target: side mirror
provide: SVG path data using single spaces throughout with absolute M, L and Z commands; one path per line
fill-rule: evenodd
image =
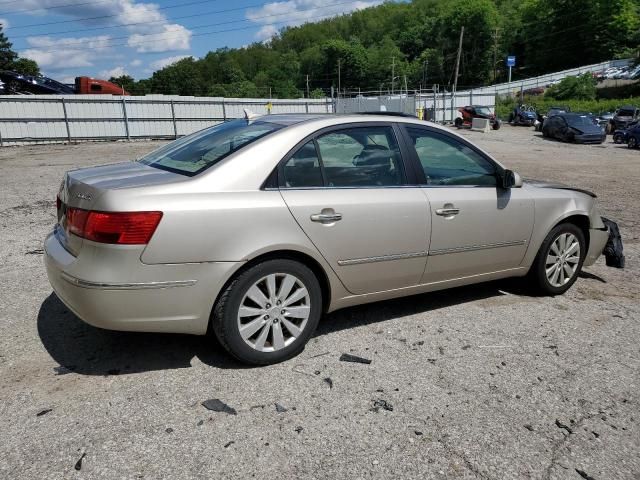
M 511 170 L 504 170 L 502 177 L 502 187 L 506 189 L 515 188 L 520 188 L 523 184 L 522 179 L 519 174 Z

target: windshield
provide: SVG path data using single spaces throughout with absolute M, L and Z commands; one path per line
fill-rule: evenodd
M 633 116 L 634 112 L 632 110 L 626 109 L 622 109 L 617 112 L 618 117 L 619 116 Z
M 138 160 L 140 163 L 172 172 L 190 176 L 195 175 L 214 165 L 227 156 L 254 141 L 282 128 L 282 126 L 264 121 L 233 120 L 192 134 L 170 143 L 159 149 L 154 151 Z
M 593 119 L 589 116 L 585 115 L 579 116 L 569 116 L 565 117 L 568 124 L 573 127 L 585 126 L 594 125 Z
M 487 107 L 476 107 L 476 111 L 478 114 L 487 115 L 492 115 L 492 114 L 491 110 Z

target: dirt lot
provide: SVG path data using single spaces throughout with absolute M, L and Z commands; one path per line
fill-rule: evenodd
M 158 146 L 153 142 L 17 147 L 0 151 L 0 479 L 81 478 L 325 478 L 640 479 L 640 292 L 638 259 L 640 250 L 640 152 L 609 144 L 602 146 L 573 146 L 545 140 L 527 128 L 506 128 L 489 134 L 463 132 L 523 176 L 560 181 L 598 192 L 602 213 L 620 222 L 629 266 L 623 271 L 607 268 L 602 260 L 588 269 L 566 295 L 554 298 L 533 297 L 517 282 L 498 282 L 349 309 L 326 316 L 305 352 L 289 362 L 265 368 L 245 368 L 232 361 L 205 337 L 119 333 L 95 329 L 74 318 L 51 292 L 42 263 L 42 240 L 55 222 L 54 197 L 64 170 L 132 158 Z M 200 403 L 208 399 L 221 399 L 237 411 L 237 415 L 207 411 Z M 340 362 L 339 355 L 346 352 L 372 359 L 371 365 Z M 393 409 L 373 408 L 375 400 L 385 400 Z

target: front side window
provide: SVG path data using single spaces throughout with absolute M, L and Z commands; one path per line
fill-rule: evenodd
M 369 187 L 402 185 L 403 179 L 400 151 L 392 127 L 372 126 L 370 127 L 358 127 L 345 129 L 325 134 L 317 138 L 317 144 L 327 187 Z
M 192 176 L 214 165 L 230 154 L 235 152 L 252 142 L 282 128 L 282 125 L 261 121 L 234 120 L 192 134 L 170 143 L 138 160 L 141 163 L 154 167 L 185 175 Z
M 408 128 L 407 131 L 415 149 L 426 178 L 426 184 L 434 185 L 497 186 L 495 165 L 476 152 L 465 144 L 451 137 L 433 132 L 420 129 Z

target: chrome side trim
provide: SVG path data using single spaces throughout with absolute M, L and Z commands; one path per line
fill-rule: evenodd
M 97 282 L 89 281 L 77 278 L 62 271 L 61 275 L 62 279 L 75 286 L 83 288 L 111 290 L 127 290 L 152 289 L 193 286 L 198 281 L 194 280 L 173 281 L 153 282 L 125 283 Z
M 441 255 L 453 253 L 457 253 L 473 251 L 489 249 L 507 247 L 512 246 L 523 245 L 527 243 L 526 239 L 520 241 L 502 242 L 490 244 L 479 245 L 475 245 L 435 250 L 429 251 L 429 256 Z
M 412 258 L 425 257 L 428 255 L 428 252 L 424 251 L 423 252 L 419 252 L 387 255 L 371 257 L 366 257 L 353 259 L 343 260 L 338 260 L 338 265 L 342 266 L 357 265 L 361 264 L 389 261 Z

